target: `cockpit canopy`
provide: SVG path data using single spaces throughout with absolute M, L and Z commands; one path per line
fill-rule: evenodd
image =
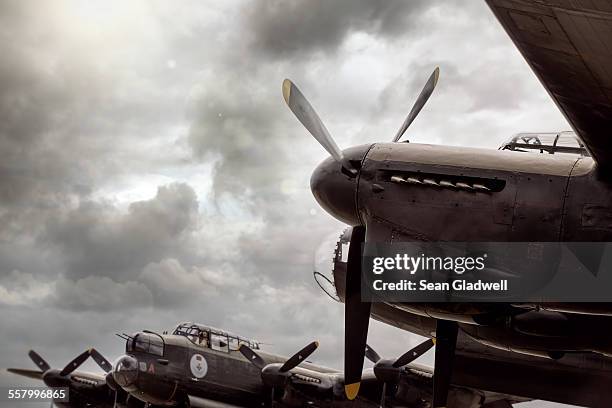
M 314 268 L 313 272 L 315 281 L 324 292 L 331 298 L 336 301 L 341 302 L 337 292 L 334 279 L 336 267 L 340 264 L 346 264 L 348 258 L 348 254 L 352 232 L 352 228 L 348 227 L 339 234 L 335 233 L 324 239 L 315 253 Z
M 165 344 L 163 338 L 159 334 L 147 331 L 137 333 L 130 337 L 127 337 L 126 348 L 126 352 L 140 352 L 152 354 L 158 356 L 164 356 L 164 348 Z
M 211 327 L 189 322 L 185 322 L 178 325 L 172 334 L 185 337 L 195 344 L 203 347 L 207 347 L 214 350 L 227 352 L 237 350 L 242 344 L 246 345 L 252 349 L 257 350 L 261 348 L 258 342 L 242 337 L 233 334 L 222 330 Z
M 498 150 L 508 150 L 524 152 L 544 153 L 553 154 L 567 154 L 583 156 L 591 156 L 575 133 L 571 131 L 565 131 L 557 133 L 520 133 L 515 135 L 501 145 Z

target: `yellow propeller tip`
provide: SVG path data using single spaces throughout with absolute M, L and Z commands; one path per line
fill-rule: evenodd
M 345 393 L 347 397 L 349 400 L 353 400 L 356 398 L 359 391 L 360 385 L 360 381 L 355 383 L 345 385 Z
M 438 81 L 440 73 L 440 71 L 439 67 L 436 67 L 434 71 L 435 80 L 434 81 L 434 85 L 436 85 Z
M 319 346 L 319 341 L 314 341 L 315 347 L 318 348 Z
M 287 104 L 289 104 L 290 97 L 291 91 L 292 83 L 289 79 L 285 79 L 283 82 L 282 87 L 282 91 L 284 99 Z
M 437 339 L 433 338 L 431 339 L 434 345 L 436 344 L 436 340 Z

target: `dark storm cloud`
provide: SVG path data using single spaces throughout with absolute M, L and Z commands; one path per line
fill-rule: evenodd
M 186 184 L 177 183 L 159 187 L 154 199 L 131 203 L 126 214 L 117 210 L 114 206 L 102 202 L 82 201 L 77 209 L 68 211 L 60 217 L 50 220 L 41 239 L 46 245 L 60 249 L 66 268 L 67 276 L 72 278 L 93 275 L 111 276 L 120 279 L 133 278 L 149 262 L 161 260 L 170 253 L 174 253 L 189 237 L 189 232 L 197 228 L 198 204 L 196 195 L 192 188 Z
M 46 72 L 35 59 L 24 50 L 9 45 L 8 49 L 3 49 L 3 57 L 0 61 L 0 87 L 3 91 L 0 95 L 0 151 L 2 151 L 2 161 L 0 165 L 0 200 L 5 205 L 17 205 L 36 196 L 38 206 L 42 206 L 47 202 L 56 198 L 58 194 L 69 192 L 78 192 L 88 187 L 79 183 L 77 178 L 65 164 L 64 146 L 72 142 L 68 136 L 56 131 L 59 126 L 69 126 L 72 114 L 78 114 L 77 103 L 78 89 L 66 86 L 65 79 L 54 73 Z M 74 157 L 73 167 L 78 167 L 79 156 Z M 86 180 L 86 175 L 81 173 L 82 178 Z
M 215 79 L 216 87 L 208 86 L 198 97 L 193 110 L 194 116 L 189 135 L 189 141 L 197 160 L 214 159 L 218 155 L 220 159 L 215 166 L 213 190 L 218 194 L 228 192 L 253 200 L 268 194 L 274 194 L 277 189 L 279 177 L 277 163 L 286 164 L 283 146 L 286 139 L 279 137 L 279 127 L 277 116 L 280 112 L 279 97 L 274 99 L 272 91 L 260 89 L 256 79 L 229 72 L 218 73 Z M 270 200 L 274 200 L 278 196 L 269 196 Z
M 152 295 L 146 286 L 139 282 L 132 282 L 118 283 L 105 276 L 88 276 L 79 280 L 60 279 L 54 285 L 52 293 L 46 301 L 44 306 L 54 306 L 62 310 L 94 311 L 98 313 L 113 312 L 124 310 L 136 311 L 141 308 L 152 306 Z
M 380 116 L 385 112 L 395 110 L 399 107 L 403 107 L 407 113 L 421 91 L 434 67 L 440 67 L 441 76 L 437 87 L 431 98 L 431 105 L 439 104 L 441 99 L 451 95 L 460 96 L 465 99 L 467 103 L 458 114 L 465 115 L 476 112 L 489 110 L 500 111 L 515 111 L 519 109 L 523 100 L 523 95 L 531 89 L 534 84 L 530 81 L 526 81 L 519 73 L 511 67 L 506 73 L 502 73 L 488 69 L 490 61 L 484 60 L 475 67 L 467 71 L 456 65 L 451 61 L 437 61 L 433 60 L 426 64 L 414 64 L 411 71 L 402 74 L 388 83 L 379 96 L 379 103 L 376 109 L 376 114 Z
M 190 306 L 194 300 L 198 299 L 199 306 L 204 307 L 206 302 L 219 297 L 232 296 L 250 289 L 254 286 L 254 277 L 242 276 L 232 269 L 222 265 L 211 267 L 205 266 L 201 267 L 195 266 L 187 268 L 176 259 L 165 259 L 159 262 L 152 262 L 145 267 L 139 277 L 138 281 L 143 283 L 152 292 L 154 302 L 157 307 L 162 307 Z
M 70 277 L 101 273 L 117 276 L 131 268 L 164 258 L 164 251 L 152 258 L 138 259 L 174 245 L 169 240 L 180 238 L 180 230 L 195 227 L 189 210 L 173 204 L 161 191 L 155 202 L 135 204 L 125 216 L 111 197 L 100 197 L 104 188 L 117 185 L 126 177 L 153 167 L 178 162 L 172 143 L 164 142 L 164 149 L 155 149 L 154 140 L 164 135 L 175 125 L 174 83 L 167 76 L 167 60 L 151 61 L 159 57 L 149 49 L 139 52 L 149 58 L 145 65 L 126 58 L 122 43 L 113 43 L 113 35 L 97 36 L 93 27 L 98 21 L 92 21 L 92 31 L 79 31 L 79 26 L 86 25 L 75 12 L 75 4 L 60 0 L 35 6 L 14 0 L 3 2 L 0 17 L 0 164 L 0 273 L 20 272 L 55 276 L 66 272 Z M 197 206 L 194 197 L 180 196 L 182 189 L 169 189 L 167 194 Z M 140 36 L 138 21 L 134 21 L 130 38 L 135 42 Z M 147 205 L 168 206 L 169 215 Z M 122 243 L 122 233 L 128 241 Z M 159 241 L 151 239 L 157 233 Z
M 38 237 L 49 220 L 56 220 L 85 199 L 77 216 L 97 205 L 101 211 L 105 204 L 87 203 L 91 195 L 108 183 L 119 180 L 128 170 L 155 160 L 155 155 L 144 160 L 135 153 L 132 142 L 143 134 L 148 137 L 164 127 L 158 125 L 157 102 L 149 103 L 136 91 L 133 98 L 125 98 L 132 88 L 124 71 L 114 69 L 115 56 L 109 54 L 108 49 L 96 48 L 93 39 L 68 38 L 69 25 L 58 14 L 68 4 L 62 1 L 34 6 L 18 1 L 3 2 L 0 16 L 0 125 L 0 246 L 0 271 L 28 268 L 39 270 L 46 262 L 51 274 L 58 273 L 53 257 L 38 250 L 28 255 L 28 248 Z M 98 270 L 94 264 L 89 265 L 94 270 Z
M 249 2 L 245 11 L 245 21 L 252 30 L 253 42 L 256 47 L 273 56 L 285 56 L 301 53 L 305 54 L 315 51 L 333 52 L 351 32 L 360 31 L 384 37 L 393 37 L 405 34 L 422 26 L 423 12 L 436 2 L 421 0 L 406 1 L 402 0 L 373 1 L 369 0 L 302 0 L 298 1 L 277 0 L 273 1 Z

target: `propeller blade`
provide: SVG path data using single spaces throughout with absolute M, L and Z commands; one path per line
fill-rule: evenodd
M 26 369 L 8 368 L 7 371 L 11 373 L 15 374 L 34 379 L 42 380 L 42 377 L 44 373 L 43 371 L 30 370 Z
M 370 361 L 375 364 L 381 359 L 380 355 L 373 349 L 368 345 L 366 343 L 365 357 Z
M 255 366 L 260 369 L 260 370 L 264 368 L 266 364 L 264 360 L 255 352 L 249 347 L 243 344 L 239 348 L 239 350 L 243 356 Z
M 365 226 L 355 226 L 352 232 L 348 256 L 345 290 L 345 354 L 344 358 L 345 394 L 349 400 L 355 399 L 359 390 L 365 354 L 370 314 L 371 302 L 361 302 L 361 279 L 362 245 L 365 240 Z
M 436 67 L 426 83 L 405 120 L 393 139 L 393 142 L 397 142 L 402 136 L 414 120 L 418 115 L 421 110 L 428 100 L 436 86 L 439 76 L 439 67 Z
M 91 353 L 91 349 L 88 349 L 76 357 L 71 361 L 60 371 L 59 375 L 62 376 L 66 376 L 70 374 L 78 368 L 81 364 L 87 360 Z
M 287 79 L 283 80 L 282 90 L 283 96 L 288 106 L 297 118 L 312 135 L 338 163 L 343 163 L 343 155 L 328 131 L 314 109 L 297 87 L 297 86 Z
M 43 372 L 48 370 L 51 368 L 47 362 L 39 355 L 34 351 L 30 350 L 28 354 L 28 355 L 31 359 Z
M 458 330 L 458 323 L 449 321 L 437 320 L 436 337 L 435 364 L 433 380 L 433 408 L 443 408 L 447 406 L 447 399 L 453 367 L 453 362 L 455 353 Z
M 314 341 L 295 354 L 284 363 L 279 370 L 282 373 L 289 371 L 297 366 L 305 359 L 309 356 L 318 348 L 319 344 L 317 341 Z
M 392 365 L 395 369 L 406 365 L 417 359 L 434 346 L 434 342 L 432 339 L 428 339 L 407 352 L 398 358 Z
M 90 349 L 90 354 L 93 359 L 103 371 L 107 373 L 111 371 L 112 370 L 112 366 L 110 362 L 106 359 L 94 348 Z

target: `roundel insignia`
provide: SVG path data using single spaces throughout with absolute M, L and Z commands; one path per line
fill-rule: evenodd
M 203 356 L 199 354 L 195 354 L 191 357 L 190 364 L 190 370 L 194 377 L 199 378 L 203 378 L 207 374 L 208 366 L 207 362 Z

